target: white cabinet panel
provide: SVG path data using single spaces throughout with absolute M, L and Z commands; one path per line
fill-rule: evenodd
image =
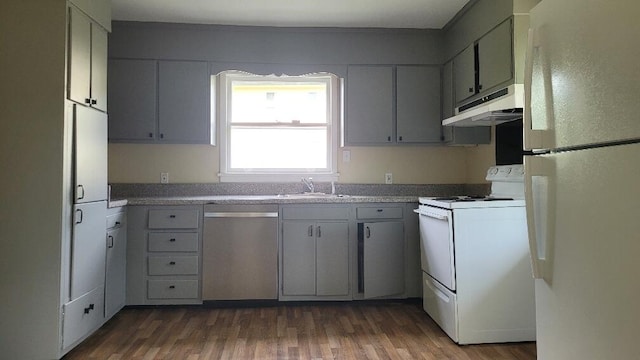
M 71 260 L 71 299 L 75 299 L 98 287 L 104 286 L 105 276 L 106 242 L 106 201 L 74 205 L 74 219 Z

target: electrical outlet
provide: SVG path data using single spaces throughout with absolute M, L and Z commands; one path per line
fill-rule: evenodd
M 160 182 L 163 184 L 168 184 L 169 182 L 169 173 L 161 173 L 160 178 Z
M 342 152 L 343 162 L 345 163 L 349 163 L 351 158 L 351 155 L 349 150 L 345 150 Z
M 393 182 L 392 173 L 386 173 L 385 176 L 385 184 L 392 184 Z

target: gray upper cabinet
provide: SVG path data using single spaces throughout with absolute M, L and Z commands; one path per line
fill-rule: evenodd
M 410 144 L 439 143 L 441 138 L 440 109 L 440 72 L 438 67 L 421 66 L 349 66 L 347 80 L 345 138 L 345 145 L 376 145 L 405 143 Z
M 391 143 L 395 137 L 393 129 L 394 109 L 394 96 L 393 91 L 394 79 L 392 66 L 351 66 L 348 68 L 347 83 L 345 133 L 345 144 L 350 145 L 367 145 L 385 143 Z
M 494 90 L 498 86 L 514 78 L 513 61 L 512 20 L 508 19 L 486 34 L 474 43 L 469 46 L 453 59 L 453 74 L 455 102 L 458 105 L 465 100 L 476 95 Z
M 153 60 L 133 60 L 111 59 L 109 63 L 108 93 L 109 99 L 109 140 L 124 141 L 130 141 L 155 140 L 157 125 L 157 62 Z
M 158 108 L 159 134 L 160 140 L 173 143 L 193 143 L 204 144 L 210 142 L 210 79 L 207 62 L 167 61 L 159 61 Z
M 441 138 L 440 89 L 440 71 L 439 67 L 415 66 L 398 66 L 396 70 L 397 102 L 396 116 L 397 126 L 397 142 L 402 143 L 439 143 Z
M 455 57 L 453 60 L 455 99 L 456 103 L 464 100 L 470 97 L 476 93 L 475 74 L 475 56 L 474 45 L 472 44 Z
M 67 97 L 71 100 L 103 111 L 107 111 L 107 66 L 106 62 L 107 46 L 107 32 L 100 26 L 74 7 L 70 7 L 69 44 L 69 64 Z
M 109 91 L 110 117 L 109 140 L 116 142 L 132 142 L 206 144 L 212 143 L 211 134 L 210 99 L 210 77 L 208 69 L 208 63 L 196 61 L 170 61 L 111 59 L 109 63 Z
M 448 145 L 462 145 L 485 144 L 489 144 L 491 140 L 491 128 L 486 126 L 470 127 L 462 127 L 444 126 L 442 133 L 444 142 Z M 450 61 L 443 65 L 442 74 L 442 120 L 446 119 L 454 115 L 454 97 L 453 74 L 453 69 L 454 61 Z
M 507 20 L 478 40 L 478 67 L 479 65 L 478 91 L 490 90 L 495 87 L 513 78 L 512 53 L 513 55 L 512 44 L 512 29 L 511 20 Z

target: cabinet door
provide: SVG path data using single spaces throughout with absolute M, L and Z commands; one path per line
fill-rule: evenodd
M 70 25 L 69 28 L 68 91 L 68 98 L 76 102 L 89 105 L 91 101 L 90 87 L 91 51 L 91 20 L 74 7 L 70 7 L 69 18 Z
M 109 140 L 122 141 L 151 141 L 155 140 L 157 117 L 157 63 L 153 60 L 135 60 L 111 59 L 108 63 L 108 70 L 109 74 L 108 82 L 109 120 Z
M 95 23 L 91 24 L 91 79 L 90 84 L 91 102 L 91 106 L 105 112 L 107 111 L 107 32 Z
M 107 115 L 99 111 L 86 107 L 80 105 L 74 104 L 74 136 L 75 186 L 76 186 L 74 199 L 76 203 L 85 203 L 107 199 L 107 140 Z
M 72 300 L 77 298 L 98 287 L 103 287 L 105 279 L 106 239 L 106 201 L 84 204 L 74 205 L 74 219 L 72 243 L 71 264 L 71 288 L 70 295 Z
M 169 61 L 159 61 L 158 90 L 159 111 L 158 115 L 159 129 L 159 140 L 168 142 L 210 144 L 210 87 L 211 82 L 207 62 Z
M 349 262 L 348 239 L 348 223 L 344 222 L 340 223 L 319 222 L 316 226 L 316 296 L 347 295 L 349 292 Z
M 511 20 L 507 20 L 483 37 L 478 42 L 479 88 L 480 92 L 490 89 L 513 78 L 512 57 L 512 35 Z
M 404 292 L 404 286 L 405 282 L 404 273 L 404 231 L 403 223 L 399 221 L 364 223 L 364 297 L 369 298 L 399 294 Z
M 123 226 L 111 230 L 107 232 L 106 278 L 105 279 L 105 318 L 109 319 L 122 308 L 125 304 L 126 274 L 126 230 Z
M 282 291 L 284 295 L 315 295 L 316 291 L 316 257 L 315 228 L 313 222 L 307 222 L 285 221 L 282 225 Z
M 472 44 L 464 50 L 453 59 L 453 76 L 455 95 L 455 100 L 456 104 L 468 98 L 476 93 L 475 82 L 475 62 L 474 45 Z
M 445 63 L 442 70 L 442 120 L 446 119 L 454 115 L 454 97 L 453 74 L 453 61 L 448 61 L 450 62 Z
M 396 71 L 397 103 L 396 113 L 397 123 L 397 142 L 402 143 L 440 143 L 441 132 L 440 93 L 440 67 L 414 66 L 398 66 Z
M 347 145 L 391 143 L 394 138 L 393 128 L 394 124 L 394 117 L 393 68 L 389 66 L 352 66 L 348 67 L 347 84 L 345 134 L 345 141 Z

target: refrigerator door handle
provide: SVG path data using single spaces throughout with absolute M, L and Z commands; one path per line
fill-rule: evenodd
M 530 252 L 532 263 L 533 277 L 537 279 L 544 279 L 547 283 L 551 283 L 551 256 L 553 248 L 554 238 L 554 233 L 553 219 L 555 218 L 554 207 L 549 201 L 555 198 L 554 187 L 551 181 L 553 177 L 553 169 L 551 165 L 551 161 L 539 156 L 525 156 L 525 197 L 528 235 Z
M 553 119 L 552 93 L 548 67 L 544 64 L 546 60 L 542 34 L 540 29 L 530 28 L 528 32 L 528 39 L 525 60 L 524 93 L 524 105 L 523 124 L 524 132 L 523 145 L 525 150 L 530 150 L 549 149 L 554 147 L 551 131 Z M 534 78 L 534 59 L 539 58 L 541 69 L 541 73 L 535 78 L 541 81 L 544 89 L 544 113 L 546 116 L 546 126 L 542 128 L 534 126 L 533 120 L 532 101 L 532 90 Z

